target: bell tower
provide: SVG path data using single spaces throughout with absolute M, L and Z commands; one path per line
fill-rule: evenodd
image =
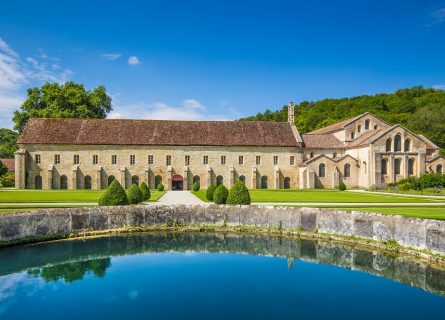
M 293 102 L 289 102 L 288 105 L 288 122 L 294 124 L 294 119 L 295 107 Z

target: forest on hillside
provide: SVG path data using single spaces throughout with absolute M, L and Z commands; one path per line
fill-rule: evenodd
M 443 149 L 445 148 L 445 91 L 417 86 L 410 88 L 397 90 L 395 93 L 387 94 L 366 95 L 349 98 L 319 100 L 314 102 L 304 101 L 297 105 L 295 109 L 295 123 L 301 134 L 305 133 L 369 111 L 391 124 L 401 124 L 414 132 L 425 135 Z M 272 111 L 268 109 L 263 113 L 258 113 L 257 115 L 240 119 L 240 121 L 287 121 L 287 106 L 283 106 L 280 110 Z

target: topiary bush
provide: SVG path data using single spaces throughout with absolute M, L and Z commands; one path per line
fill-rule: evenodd
M 117 180 L 114 180 L 109 186 L 107 190 L 105 192 L 100 198 L 98 202 L 99 207 L 100 206 L 111 206 L 128 205 L 129 201 L 126 192 Z
M 192 186 L 192 190 L 195 191 L 199 191 L 200 189 L 200 185 L 198 181 L 195 181 Z
M 160 191 L 164 191 L 164 185 L 161 183 L 160 182 L 157 186 L 157 190 Z
M 244 183 L 240 180 L 238 180 L 230 190 L 226 203 L 228 204 L 237 205 L 250 205 L 251 203 L 250 193 Z
M 206 193 L 206 199 L 209 201 L 213 201 L 214 199 L 213 200 L 214 193 L 216 189 L 216 186 L 212 184 L 207 188 Z
M 222 184 L 215 189 L 215 191 L 213 197 L 215 204 L 226 204 L 226 202 L 228 197 L 228 193 L 229 193 L 226 187 Z
M 13 172 L 7 172 L 0 177 L 0 185 L 4 187 L 14 187 L 15 185 L 15 173 Z
M 143 182 L 140 184 L 140 188 L 142 195 L 142 200 L 145 201 L 149 200 L 151 196 L 151 194 L 150 190 L 145 182 Z
M 127 195 L 129 203 L 132 204 L 137 204 L 143 201 L 143 196 L 141 191 L 138 185 L 137 184 L 133 184 L 128 191 Z
M 343 182 L 341 182 L 338 186 L 338 190 L 341 191 L 345 191 L 347 188 L 345 183 Z

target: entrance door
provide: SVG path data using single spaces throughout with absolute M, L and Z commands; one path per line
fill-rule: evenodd
M 172 190 L 174 191 L 179 190 L 183 190 L 183 177 L 180 175 L 176 175 L 172 177 Z

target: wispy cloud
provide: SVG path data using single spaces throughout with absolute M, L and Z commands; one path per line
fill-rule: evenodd
M 445 84 L 437 84 L 439 85 L 434 85 L 433 88 L 439 90 L 445 90 Z
M 135 65 L 140 64 L 140 59 L 139 61 L 138 57 L 134 56 L 130 56 L 128 59 L 128 63 L 131 65 Z
M 100 57 L 105 59 L 108 60 L 115 60 L 121 57 L 121 54 L 119 53 L 103 53 L 105 54 L 101 54 Z
M 434 10 L 429 13 L 428 21 L 429 22 L 424 25 L 425 29 L 429 29 L 433 27 L 435 27 L 444 23 L 445 21 L 445 7 L 441 7 L 439 8 Z

